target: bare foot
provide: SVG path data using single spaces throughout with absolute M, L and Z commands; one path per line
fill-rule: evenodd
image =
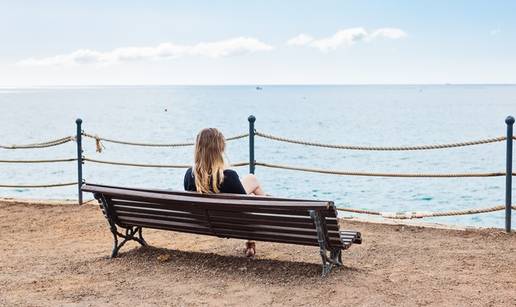
M 249 241 L 247 243 L 246 241 L 246 246 L 245 255 L 250 258 L 255 256 L 256 252 L 256 246 L 255 242 Z

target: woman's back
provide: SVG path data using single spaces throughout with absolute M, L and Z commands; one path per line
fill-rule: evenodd
M 224 178 L 222 182 L 219 187 L 219 193 L 247 194 L 242 184 L 236 171 L 228 169 L 223 170 Z M 192 168 L 190 168 L 185 172 L 184 183 L 184 189 L 187 191 L 197 191 L 195 183 L 195 177 L 193 173 Z

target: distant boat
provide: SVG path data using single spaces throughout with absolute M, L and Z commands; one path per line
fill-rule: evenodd
M 257 85 L 256 90 L 262 90 L 263 88 L 259 86 L 258 87 Z

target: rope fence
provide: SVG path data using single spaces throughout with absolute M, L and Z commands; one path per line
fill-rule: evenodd
M 486 213 L 504 210 L 507 207 L 504 205 L 498 205 L 498 206 L 483 208 L 477 208 L 460 210 L 456 210 L 435 212 L 384 212 L 368 210 L 357 209 L 351 208 L 337 208 L 338 211 L 348 212 L 355 213 L 380 216 L 384 218 L 393 219 L 410 219 L 432 217 L 454 216 L 475 214 Z M 516 210 L 516 206 L 511 206 L 512 210 Z
M 62 159 L 57 159 L 37 160 L 0 160 L 0 163 L 27 163 L 31 164 L 36 163 L 51 163 L 70 162 L 77 161 L 77 158 L 66 158 Z
M 186 164 L 146 164 L 126 162 L 110 161 L 94 159 L 84 157 L 83 160 L 84 161 L 95 163 L 104 164 L 123 166 L 141 167 L 150 168 L 183 168 L 183 169 L 192 167 L 192 165 Z M 230 166 L 235 167 L 245 166 L 250 164 L 247 162 L 242 162 L 238 163 L 230 164 Z
M 75 181 L 73 182 L 60 183 L 48 184 L 26 185 L 22 185 L 0 184 L 0 187 L 3 188 L 44 188 L 61 187 L 77 185 L 77 182 Z
M 513 133 L 514 118 L 508 116 L 505 121 L 507 125 L 507 135 L 461 142 L 404 146 L 385 146 L 363 145 L 331 144 L 284 137 L 258 131 L 254 128 L 255 116 L 249 116 L 249 132 L 226 138 L 226 141 L 230 141 L 248 138 L 249 142 L 249 162 L 241 162 L 230 164 L 231 167 L 249 166 L 250 173 L 254 173 L 255 165 L 267 168 L 346 176 L 409 178 L 461 178 L 506 177 L 506 204 L 483 208 L 477 208 L 432 212 L 428 211 L 420 212 L 384 212 L 354 208 L 337 208 L 338 211 L 378 216 L 389 219 L 407 219 L 478 214 L 506 210 L 506 231 L 511 231 L 511 211 L 516 209 L 511 203 L 512 191 L 512 177 L 516 175 L 512 170 L 512 150 L 513 142 L 516 138 Z M 316 147 L 347 150 L 368 151 L 415 151 L 457 148 L 506 142 L 506 171 L 492 172 L 446 173 L 421 173 L 377 172 L 346 170 L 326 169 L 261 162 L 254 159 L 254 144 L 255 136 L 274 141 Z M 133 167 L 152 168 L 185 169 L 192 166 L 188 164 L 174 164 L 142 163 L 102 160 L 83 156 L 82 137 L 95 140 L 96 152 L 101 153 L 105 147 L 104 142 L 122 145 L 148 147 L 172 148 L 194 146 L 194 142 L 163 143 L 143 142 L 114 139 L 84 132 L 81 125 L 83 120 L 77 118 L 76 135 L 37 143 L 5 145 L 0 145 L 0 149 L 35 149 L 52 147 L 75 141 L 77 148 L 77 158 L 38 159 L 27 160 L 17 159 L 0 159 L 0 163 L 23 164 L 77 162 L 77 181 L 45 184 L 0 184 L 0 188 L 49 188 L 56 187 L 77 186 L 80 205 L 82 201 L 82 191 L 81 186 L 84 181 L 82 174 L 82 167 L 85 162 L 98 164 Z
M 117 144 L 134 146 L 149 147 L 181 147 L 192 146 L 196 144 L 192 142 L 176 143 L 147 143 L 130 141 L 126 141 L 107 138 L 96 135 L 83 132 L 82 135 L 89 138 L 94 139 L 96 143 L 96 150 L 99 154 L 105 148 L 102 142 L 108 142 Z M 231 141 L 240 139 L 248 137 L 250 135 L 247 133 L 244 134 L 242 134 L 227 138 L 226 137 L 226 141 Z
M 8 145 L 0 145 L 1 150 L 2 149 L 29 149 L 44 148 L 56 146 L 70 142 L 75 141 L 75 137 L 71 136 L 61 138 L 44 142 L 28 144 Z
M 277 141 L 302 145 L 319 147 L 350 150 L 373 151 L 406 151 L 429 150 L 461 147 L 500 142 L 507 140 L 507 137 L 503 136 L 472 141 L 460 142 L 461 143 L 438 144 L 427 145 L 409 146 L 389 146 L 385 147 L 379 146 L 367 146 L 345 145 L 328 144 L 299 140 L 276 136 L 256 131 L 254 135 Z
M 379 173 L 367 172 L 345 171 L 331 170 L 311 168 L 300 167 L 276 164 L 266 163 L 260 162 L 256 162 L 255 165 L 260 166 L 271 168 L 291 170 L 318 173 L 337 175 L 350 176 L 382 177 L 389 177 L 412 178 L 454 178 L 477 177 L 499 177 L 504 176 L 507 174 L 504 172 L 476 173 L 445 173 L 441 174 L 433 173 Z M 516 175 L 514 172 L 512 176 Z

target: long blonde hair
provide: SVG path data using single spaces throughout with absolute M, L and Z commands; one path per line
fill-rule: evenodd
M 206 128 L 199 132 L 196 138 L 195 153 L 194 158 L 195 162 L 193 172 L 195 179 L 195 184 L 197 192 L 204 193 L 218 193 L 224 178 L 224 171 L 225 163 L 224 161 L 225 139 L 222 133 L 215 128 Z

